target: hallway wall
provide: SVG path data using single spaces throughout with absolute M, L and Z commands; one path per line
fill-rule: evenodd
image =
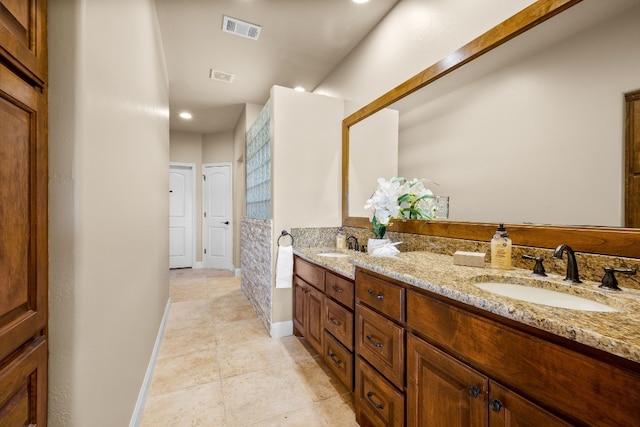
M 168 196 L 169 131 L 168 82 L 153 0 L 129 0 L 124 14 L 120 2 L 77 0 L 49 0 L 50 113 L 49 132 L 50 156 L 50 317 L 49 426 L 126 426 L 131 419 L 168 299 Z

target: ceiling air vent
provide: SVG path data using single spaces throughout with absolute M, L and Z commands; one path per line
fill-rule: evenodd
M 232 83 L 235 77 L 235 74 L 216 70 L 212 69 L 210 69 L 210 73 L 209 78 L 211 79 L 229 83 Z
M 237 19 L 226 16 L 224 16 L 223 21 L 222 30 L 226 32 L 230 33 L 255 40 L 258 39 L 262 28 L 260 26 L 242 21 Z

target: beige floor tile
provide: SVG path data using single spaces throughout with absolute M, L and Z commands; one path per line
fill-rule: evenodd
M 154 396 L 186 389 L 219 380 L 219 371 L 218 360 L 214 349 L 213 348 L 208 351 L 197 351 L 170 357 L 159 358 L 155 366 L 153 378 L 149 392 L 149 396 Z
M 342 395 L 348 392 L 346 388 L 329 368 L 325 365 L 320 356 L 315 356 L 317 357 L 302 359 L 294 362 L 294 367 L 297 374 L 314 402 Z
M 214 382 L 184 390 L 148 398 L 146 404 L 140 427 L 180 427 L 189 426 L 212 427 L 227 427 L 220 383 Z
M 241 341 L 242 342 L 249 342 L 254 339 L 264 337 L 269 337 L 269 335 L 263 324 L 255 317 L 254 318 L 221 324 L 214 324 L 214 335 L 218 345 L 225 345 Z
M 275 417 L 260 421 L 249 425 L 251 427 L 325 427 L 325 425 L 322 418 L 314 406 L 310 406 L 301 409 L 280 414 Z M 335 425 L 334 427 L 342 427 L 339 425 Z
M 145 406 L 141 426 L 146 427 L 198 426 L 235 427 L 247 426 L 310 427 L 322 426 L 339 427 L 355 426 L 355 417 L 349 394 L 342 394 L 344 390 L 327 367 L 319 363 L 319 355 L 304 339 L 293 337 L 272 339 L 263 325 L 258 319 L 252 305 L 240 289 L 241 278 L 233 277 L 229 271 L 183 269 L 170 271 L 171 306 L 152 382 Z
M 174 357 L 188 353 L 208 351 L 215 355 L 215 347 L 216 343 L 213 328 L 210 324 L 208 327 L 183 327 L 179 328 L 173 327 L 167 327 L 163 336 L 158 357 L 160 359 L 170 357 Z
M 278 341 L 269 337 L 254 338 L 249 341 L 238 341 L 228 344 L 217 345 L 218 357 L 220 361 L 220 374 L 222 378 L 243 374 L 258 370 L 268 369 L 274 366 L 289 362 L 284 353 L 281 346 Z
M 278 339 L 279 343 L 283 348 L 286 355 L 291 361 L 295 361 L 303 359 L 312 358 L 320 354 L 310 346 L 306 339 L 297 337 L 292 335 Z
M 323 400 L 315 403 L 316 412 L 320 414 L 324 425 L 328 427 L 359 427 L 355 419 L 355 413 L 351 393 L 347 393 L 330 399 Z
M 304 408 L 312 405 L 312 401 L 293 369 L 286 363 L 272 368 L 221 379 L 228 424 L 232 426 L 241 426 L 272 418 L 284 413 Z

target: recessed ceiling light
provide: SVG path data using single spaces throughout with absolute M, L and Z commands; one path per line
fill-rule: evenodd
M 306 89 L 304 87 L 298 86 L 294 88 L 295 91 L 302 92 L 306 92 Z
M 181 112 L 179 115 L 181 118 L 187 120 L 192 119 L 192 114 L 188 112 Z
M 352 0 L 353 3 L 359 4 L 363 4 L 369 2 L 369 0 Z

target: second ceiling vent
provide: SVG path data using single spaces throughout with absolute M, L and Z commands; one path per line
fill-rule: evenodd
M 239 20 L 228 16 L 223 16 L 223 22 L 222 29 L 223 31 L 237 35 L 251 39 L 256 40 L 258 39 L 262 28 L 260 26 Z

